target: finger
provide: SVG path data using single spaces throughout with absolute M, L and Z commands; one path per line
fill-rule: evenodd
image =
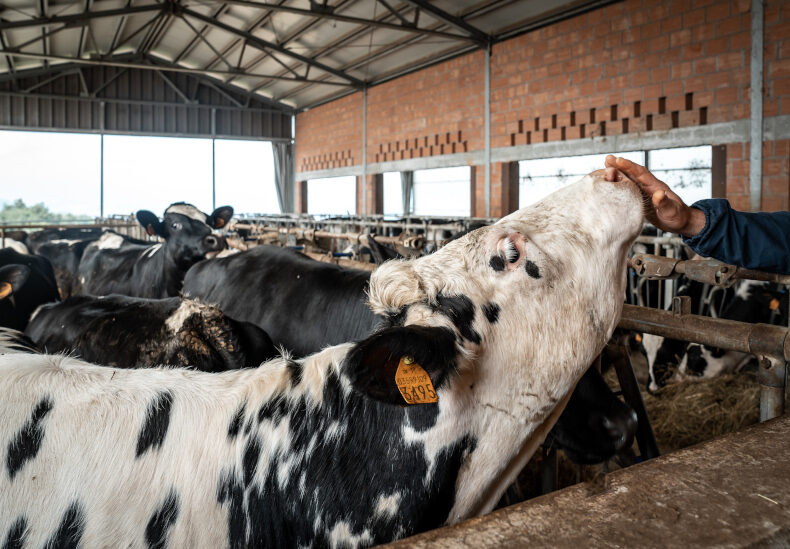
M 660 189 L 664 189 L 666 186 L 644 167 L 629 160 L 621 157 L 616 158 L 616 167 L 630 179 L 634 181 L 644 190 L 650 194 Z
M 657 210 L 662 208 L 662 206 L 666 206 L 667 199 L 665 190 L 659 190 L 655 191 L 652 195 L 652 202 L 654 206 Z
M 616 168 L 610 167 L 605 168 L 605 180 L 610 182 L 614 182 L 621 181 L 623 176 Z
M 617 158 L 612 155 L 607 155 L 605 159 L 605 165 L 607 168 L 612 167 L 616 167 L 616 159 Z

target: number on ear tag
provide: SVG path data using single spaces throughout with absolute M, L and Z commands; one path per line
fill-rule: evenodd
M 407 404 L 421 404 L 434 403 L 438 402 L 438 397 L 428 374 L 419 364 L 415 363 L 412 357 L 406 356 L 400 358 L 398 367 L 395 374 L 395 381 L 402 396 Z

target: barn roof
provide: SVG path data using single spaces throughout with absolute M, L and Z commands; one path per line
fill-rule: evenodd
M 187 83 L 191 78 L 242 105 L 269 106 L 283 112 L 303 110 L 461 54 L 480 49 L 517 34 L 613 2 L 582 0 L 207 0 L 0 0 L 0 83 L 18 93 L 34 93 L 62 76 L 78 83 L 80 95 L 101 98 L 113 78 L 151 72 L 187 103 L 191 98 Z M 178 81 L 173 75 L 185 75 Z

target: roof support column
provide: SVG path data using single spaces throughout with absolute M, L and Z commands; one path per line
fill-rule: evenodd
M 212 108 L 211 113 L 211 130 L 212 140 L 211 138 L 212 146 L 212 211 L 216 209 L 216 171 L 215 152 L 216 130 L 216 108 Z
M 357 212 L 358 215 L 363 215 L 367 213 L 367 140 L 367 119 L 366 115 L 367 111 L 367 87 L 365 86 L 362 90 L 362 172 L 362 211 Z
M 764 7 L 763 0 L 751 0 L 751 56 L 750 63 L 751 69 L 750 92 L 751 115 L 750 160 L 750 211 L 759 211 L 761 207 L 762 169 L 763 115 L 763 57 Z
M 100 218 L 104 218 L 104 139 L 106 102 L 102 101 L 100 104 L 100 175 Z
M 484 66 L 485 80 L 484 103 L 485 153 L 485 217 L 490 217 L 491 213 L 490 195 L 491 193 L 491 156 L 490 121 L 490 59 L 491 47 L 489 44 L 485 49 Z

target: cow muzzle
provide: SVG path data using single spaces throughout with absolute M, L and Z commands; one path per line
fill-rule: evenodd
M 203 238 L 202 243 L 207 257 L 212 257 L 227 247 L 227 243 L 225 238 L 219 235 L 209 234 Z

